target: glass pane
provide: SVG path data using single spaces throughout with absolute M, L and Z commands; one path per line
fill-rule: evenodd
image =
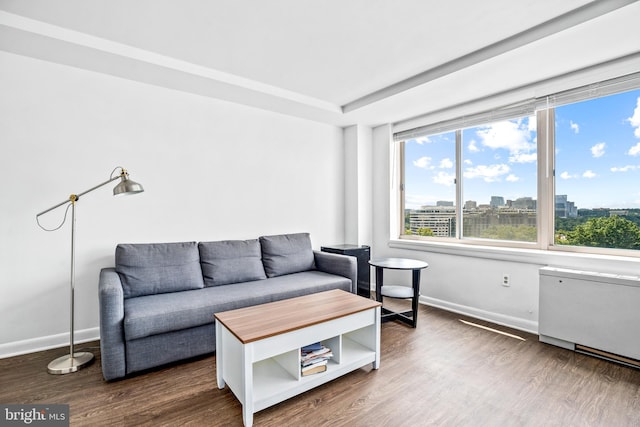
M 405 234 L 428 236 L 455 237 L 455 132 L 449 132 L 405 141 Z
M 463 237 L 515 241 L 535 242 L 537 238 L 536 224 L 537 192 L 537 148 L 536 117 L 531 116 L 465 129 L 462 136 L 463 154 Z
M 640 249 L 640 190 L 637 185 L 640 180 L 640 90 L 628 92 L 559 107 L 555 109 L 556 150 L 555 240 L 557 244 L 609 248 Z

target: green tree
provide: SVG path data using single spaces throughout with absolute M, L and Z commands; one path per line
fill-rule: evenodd
M 591 218 L 585 223 L 576 227 L 574 230 L 567 233 L 567 243 L 572 245 L 611 248 L 632 249 L 640 249 L 640 227 L 633 222 L 618 216 L 612 216 L 610 217 L 603 217 Z
M 564 229 L 560 229 L 555 232 L 555 244 L 562 245 L 568 245 L 572 244 L 569 241 L 568 236 L 571 231 L 569 230 Z
M 434 235 L 433 231 L 429 228 L 420 228 L 417 230 L 417 234 L 421 236 L 434 236 Z
M 405 235 L 409 235 L 430 236 L 434 236 L 434 235 L 433 231 L 429 228 L 419 228 L 415 234 L 411 229 L 407 228 L 405 230 Z
M 536 227 L 523 225 L 514 226 L 512 225 L 495 225 L 489 227 L 482 231 L 480 237 L 484 238 L 500 240 L 518 241 L 535 242 L 537 239 L 537 234 Z

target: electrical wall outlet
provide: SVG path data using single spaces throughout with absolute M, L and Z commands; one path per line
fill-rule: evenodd
M 506 273 L 502 275 L 502 285 L 506 287 L 509 287 L 510 285 L 510 278 L 509 274 L 506 274 Z

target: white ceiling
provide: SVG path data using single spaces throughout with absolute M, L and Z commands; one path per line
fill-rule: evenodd
M 482 0 L 326 0 L 313 2 L 297 0 L 0 0 L 0 50 L 60 63 L 117 76 L 343 126 L 356 123 L 371 125 L 405 120 L 454 105 L 585 68 L 603 62 L 632 57 L 631 66 L 640 71 L 640 33 L 640 2 L 631 0 Z

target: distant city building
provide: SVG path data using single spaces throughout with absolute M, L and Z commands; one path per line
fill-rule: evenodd
M 452 202 L 450 206 L 424 206 L 420 209 L 411 211 L 409 215 L 409 227 L 412 234 L 419 234 L 420 229 L 428 228 L 432 231 L 434 236 L 441 237 L 454 237 L 456 227 L 455 216 L 455 209 Z
M 500 196 L 493 196 L 491 197 L 490 206 L 493 208 L 497 208 L 501 207 L 505 205 L 504 197 Z
M 530 197 L 521 197 L 511 202 L 510 207 L 516 209 L 522 209 L 535 210 L 537 206 L 537 201 L 533 199 Z
M 484 231 L 491 227 L 502 226 L 522 226 L 537 227 L 537 201 L 531 197 L 523 197 L 512 200 L 506 200 L 501 196 L 491 196 L 490 204 L 479 204 L 473 200 L 469 200 L 464 203 L 462 236 L 471 237 L 482 237 Z M 453 201 L 437 201 L 435 206 L 423 206 L 419 209 L 407 211 L 410 233 L 417 235 L 424 229 L 430 229 L 434 236 L 441 237 L 456 237 L 456 209 Z M 568 200 L 567 195 L 555 195 L 555 214 L 557 218 L 578 218 L 578 209 L 573 202 Z M 630 211 L 621 209 L 612 210 L 602 208 L 598 209 L 580 210 L 582 216 L 591 216 L 628 215 Z
M 578 214 L 578 210 L 574 203 L 575 202 L 568 201 L 568 195 L 555 195 L 555 218 L 577 218 Z
M 610 210 L 610 216 L 627 216 L 629 215 L 629 211 L 627 210 Z

